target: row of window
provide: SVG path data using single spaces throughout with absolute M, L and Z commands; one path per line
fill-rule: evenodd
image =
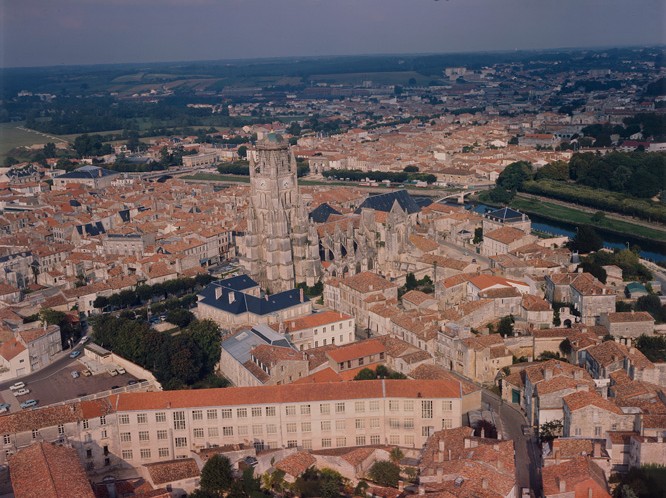
M 222 427 L 222 437 L 233 437 L 235 432 L 240 436 L 247 436 L 251 432 L 252 436 L 264 436 L 264 424 L 258 424 L 250 426 L 226 426 Z M 212 427 L 202 428 L 193 428 L 193 438 L 200 439 L 206 437 L 211 438 L 220 437 L 219 427 Z M 370 419 L 355 419 L 355 430 L 380 429 L 380 419 L 375 417 Z M 406 419 L 402 420 L 391 418 L 388 426 L 393 429 L 415 430 L 414 419 Z M 321 432 L 331 432 L 333 425 L 332 420 L 320 421 Z M 138 431 L 138 442 L 150 442 L 150 431 Z M 286 431 L 289 435 L 298 432 L 299 424 L 295 423 L 286 423 Z M 120 442 L 127 443 L 132 442 L 132 432 L 120 432 Z M 266 435 L 278 434 L 278 426 L 274 424 L 267 424 L 265 430 Z M 312 422 L 300 422 L 300 429 L 302 433 L 312 432 Z M 346 431 L 346 420 L 335 420 L 335 431 Z M 168 440 L 167 430 L 156 430 L 156 440 Z M 442 419 L 442 429 L 448 429 L 452 427 L 452 419 Z M 430 435 L 430 428 L 426 428 L 424 435 Z

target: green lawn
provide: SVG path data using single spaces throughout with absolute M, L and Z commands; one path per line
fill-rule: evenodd
M 0 163 L 3 165 L 9 151 L 17 147 L 26 146 L 30 146 L 34 144 L 45 144 L 49 142 L 58 142 L 58 140 L 54 140 L 51 135 L 45 136 L 41 134 L 20 129 L 18 127 L 24 124 L 16 121 L 15 123 L 0 123 Z
M 530 212 L 541 216 L 574 224 L 585 224 L 618 232 L 625 233 L 656 240 L 666 241 L 666 231 L 646 227 L 627 222 L 606 217 L 600 222 L 593 222 L 591 219 L 594 213 L 585 212 L 559 205 L 537 200 L 516 198 L 509 204 L 515 208 L 530 213 Z

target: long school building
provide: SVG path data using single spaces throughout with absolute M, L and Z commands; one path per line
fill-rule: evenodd
M 89 471 L 96 472 L 119 466 L 138 466 L 148 463 L 191 457 L 192 453 L 207 447 L 241 443 L 263 449 L 295 446 L 315 450 L 327 448 L 385 444 L 421 448 L 432 433 L 443 428 L 458 428 L 462 422 L 461 387 L 457 381 L 375 380 L 340 383 L 267 386 L 200 390 L 124 393 L 93 402 L 96 410 L 76 408 L 55 410 L 51 407 L 0 417 L 5 452 L 0 454 L 0 464 L 6 463 L 7 455 L 34 442 L 59 440 L 76 448 Z M 40 410 L 51 412 L 49 417 L 35 417 Z

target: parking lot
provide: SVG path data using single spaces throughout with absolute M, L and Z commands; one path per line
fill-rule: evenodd
M 10 412 L 20 411 L 20 403 L 33 398 L 38 401 L 38 407 L 60 402 L 117 388 L 127 386 L 129 381 L 138 380 L 128 373 L 112 376 L 107 369 L 97 368 L 95 375 L 85 376 L 80 374 L 77 378 L 73 378 L 71 372 L 75 370 L 79 372 L 91 366 L 90 361 L 86 359 L 86 365 L 81 361 L 76 361 L 46 378 L 26 383 L 26 387 L 30 392 L 17 398 L 11 390 L 3 390 L 0 394 L 1 401 L 11 404 Z

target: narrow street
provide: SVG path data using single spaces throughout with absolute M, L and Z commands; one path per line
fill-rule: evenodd
M 519 488 L 528 487 L 533 490 L 536 497 L 541 496 L 541 464 L 540 451 L 536 441 L 536 436 L 523 434 L 523 428 L 526 424 L 526 420 L 521 412 L 505 402 L 501 401 L 499 397 L 487 390 L 483 390 L 482 397 L 482 402 L 494 411 L 499 413 L 502 426 L 498 428 L 502 433 L 504 439 L 514 440 L 516 472 L 516 477 Z

